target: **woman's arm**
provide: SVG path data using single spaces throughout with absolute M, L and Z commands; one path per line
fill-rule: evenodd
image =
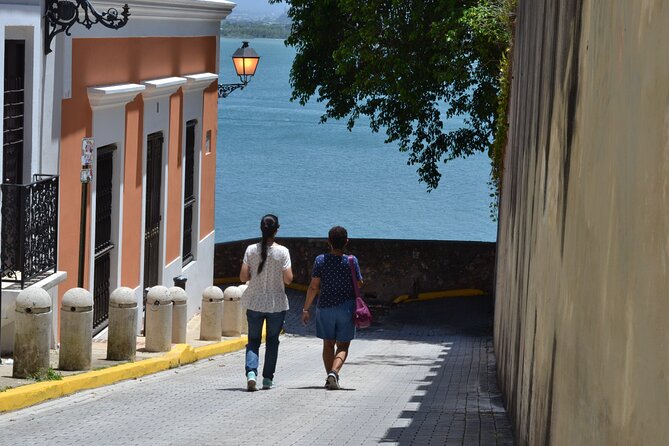
M 240 271 L 239 278 L 242 283 L 245 283 L 249 281 L 251 277 L 249 265 L 244 263 L 242 263 L 241 269 Z
M 293 268 L 289 267 L 288 268 L 283 270 L 283 280 L 285 285 L 289 285 L 293 280 L 293 274 L 292 269 Z
M 302 313 L 302 322 L 306 324 L 310 318 L 309 308 L 310 308 L 316 296 L 320 290 L 320 277 L 313 277 L 309 285 Z
M 357 280 L 358 284 L 358 288 L 362 288 L 364 284 L 362 277 L 360 268 L 358 260 L 355 256 L 354 258 L 354 267 L 356 274 L 356 278 L 360 278 Z

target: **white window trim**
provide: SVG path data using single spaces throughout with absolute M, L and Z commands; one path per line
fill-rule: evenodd
M 92 111 L 92 136 L 95 140 L 95 155 L 93 159 L 93 178 L 90 186 L 91 190 L 91 213 L 89 255 L 89 285 L 92 289 L 94 281 L 95 239 L 95 220 L 97 200 L 96 194 L 97 176 L 97 148 L 112 144 L 116 145 L 113 161 L 111 239 L 115 246 L 111 253 L 110 284 L 110 291 L 122 285 L 121 279 L 123 220 L 124 166 L 125 162 L 126 118 L 126 105 L 145 89 L 144 85 L 134 84 L 119 84 L 106 86 L 89 87 L 87 91 Z
M 147 141 L 148 135 L 161 131 L 163 136 L 162 159 L 161 192 L 160 202 L 161 206 L 161 216 L 159 242 L 159 262 L 158 283 L 170 286 L 171 274 L 167 272 L 166 257 L 166 244 L 167 240 L 166 221 L 166 212 L 168 204 L 169 164 L 170 126 L 170 96 L 187 83 L 187 79 L 180 77 L 170 77 L 145 81 L 141 82 L 146 88 L 143 92 L 144 104 L 143 129 L 142 166 L 142 219 L 141 223 L 142 241 L 144 237 L 144 228 L 146 216 L 146 181 Z M 140 270 L 140 283 L 144 284 L 144 244 L 142 242 L 140 252 L 141 265 Z

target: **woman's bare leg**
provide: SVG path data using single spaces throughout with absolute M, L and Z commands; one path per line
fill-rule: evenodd
M 338 375 L 347 357 L 350 344 L 350 342 L 336 342 L 336 352 L 334 356 L 330 370 L 336 372 Z
M 323 339 L 323 349 L 322 354 L 323 362 L 325 369 L 326 373 L 328 373 L 332 370 L 333 364 L 335 360 L 335 350 L 336 340 L 327 340 Z

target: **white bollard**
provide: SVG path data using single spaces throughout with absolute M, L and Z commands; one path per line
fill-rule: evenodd
M 125 360 L 134 361 L 136 356 L 136 335 L 138 311 L 137 299 L 132 289 L 125 287 L 120 287 L 113 291 L 110 297 L 109 312 L 108 334 L 107 359 L 112 360 L 121 361 Z
M 237 337 L 241 336 L 242 320 L 242 309 L 240 301 L 241 292 L 237 286 L 230 286 L 225 289 L 224 293 L 222 325 L 222 335 L 229 337 Z
M 172 327 L 172 313 L 173 305 L 170 296 L 169 290 L 163 286 L 153 286 L 147 294 L 146 319 L 146 350 L 150 352 L 161 352 L 170 351 L 171 347 Z
M 172 343 L 186 343 L 187 327 L 187 294 L 183 288 L 175 286 L 170 288 L 169 289 L 170 297 L 173 303 L 172 316 Z
M 60 338 L 59 369 L 69 371 L 90 370 L 92 361 L 93 302 L 93 297 L 88 290 L 81 288 L 73 288 L 64 293 L 61 305 L 60 322 Z
M 42 288 L 31 287 L 23 290 L 17 296 L 15 306 L 15 325 L 13 378 L 26 378 L 42 369 L 49 369 L 50 341 L 52 326 L 51 296 Z
M 240 303 L 241 307 L 242 315 L 241 334 L 248 334 L 248 320 L 246 314 L 246 310 L 247 310 L 244 304 L 244 300 L 240 298 Z M 242 296 L 245 291 L 248 287 L 248 285 L 244 284 L 239 286 L 238 287 L 238 288 L 240 292 L 240 297 Z
M 202 297 L 200 336 L 200 340 L 220 341 L 222 332 L 221 325 L 223 309 L 223 293 L 219 287 L 215 286 L 210 286 L 204 290 Z

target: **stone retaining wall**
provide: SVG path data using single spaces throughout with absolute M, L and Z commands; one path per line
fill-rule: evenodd
M 356 255 L 359 260 L 365 284 L 363 291 L 367 297 L 376 298 L 383 302 L 389 302 L 399 295 L 423 292 L 471 288 L 480 289 L 487 293 L 491 293 L 493 289 L 495 254 L 495 243 L 479 242 L 403 240 L 385 239 L 351 239 L 347 252 Z M 317 255 L 328 251 L 326 239 L 316 238 L 278 238 L 278 242 L 290 250 L 294 276 L 294 283 L 308 285 L 314 260 Z M 216 244 L 215 252 L 214 271 L 215 278 L 237 277 L 246 245 L 259 241 L 257 239 Z

